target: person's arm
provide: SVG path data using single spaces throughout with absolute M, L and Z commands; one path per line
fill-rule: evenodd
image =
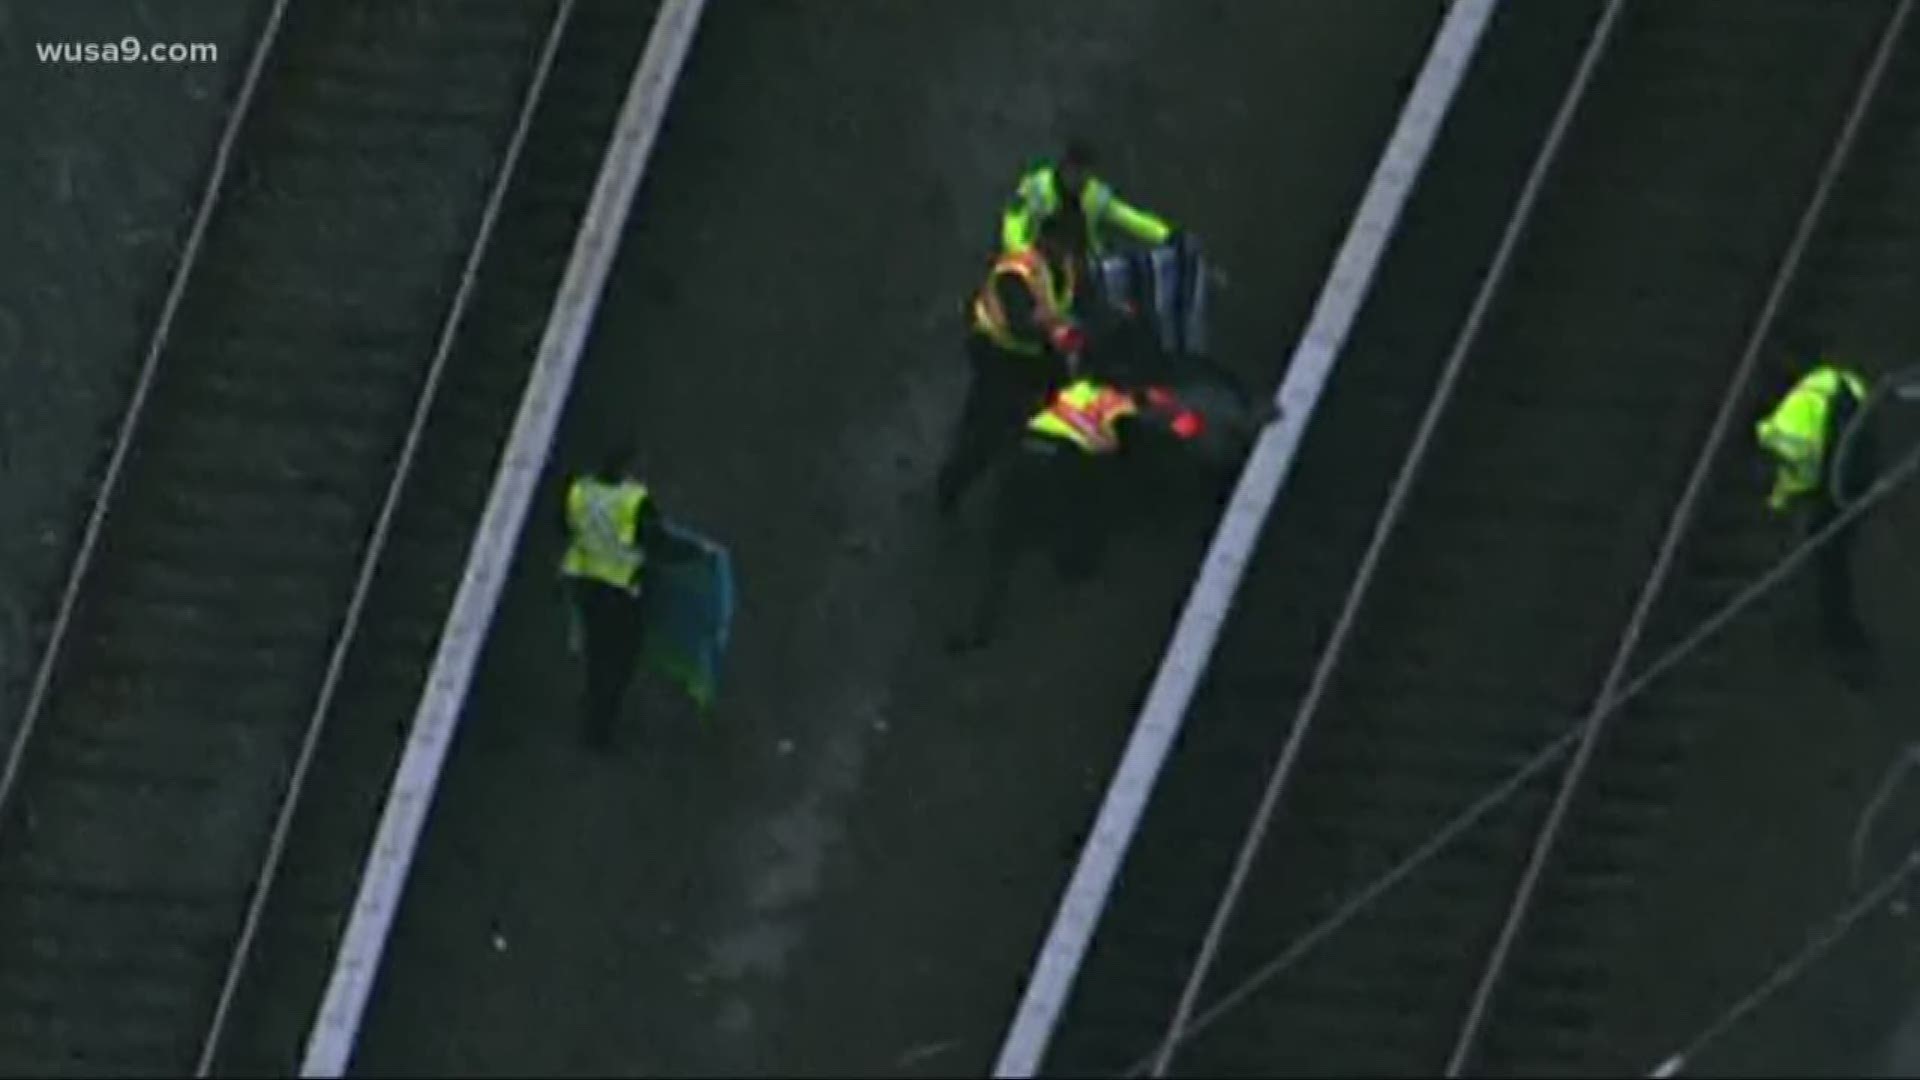
M 1827 454 L 1835 458 L 1825 467 L 1830 482 L 1837 480 L 1844 490 L 1834 492 L 1836 503 L 1842 495 L 1857 499 L 1880 475 L 1878 441 L 1871 423 L 1866 418 L 1867 399 L 1856 395 L 1849 390 L 1838 395 L 1830 412 Z M 1846 458 L 1838 457 L 1844 444 L 1848 451 Z
M 1046 342 L 1046 328 L 1040 325 L 1036 300 L 1018 277 L 1011 273 L 1000 273 L 993 278 L 992 287 L 1002 310 L 1006 315 L 1008 328 L 1016 337 L 1029 342 L 1042 343 Z
M 1010 252 L 1022 251 L 1033 246 L 1038 218 L 1027 205 L 1024 199 L 1017 195 L 1003 210 L 1001 233 L 1003 249 Z
M 574 528 L 569 513 L 570 496 L 577 477 L 569 475 L 562 477 L 558 502 L 553 519 L 559 535 L 559 549 L 561 553 L 552 566 L 555 581 L 558 586 L 565 588 L 571 579 L 566 569 L 567 559 L 575 542 Z M 570 635 L 577 635 L 579 631 L 576 624 L 570 630 Z
M 1788 509 L 1797 495 L 1806 490 L 1819 478 L 1817 474 L 1819 449 L 1781 430 L 1769 419 L 1758 424 L 1757 432 L 1760 445 L 1775 462 L 1774 479 L 1767 503 L 1769 509 L 1778 512 Z
M 1152 390 L 1136 393 L 1136 410 L 1115 419 L 1114 428 L 1123 452 L 1129 456 L 1159 453 L 1176 447 L 1187 438 L 1186 423 L 1181 418 L 1189 414 L 1185 408 L 1169 404 Z
M 993 287 L 1008 321 L 1009 330 L 1017 337 L 1052 351 L 1071 367 L 1075 356 L 1084 346 L 1084 334 L 1071 319 L 1054 326 L 1042 318 L 1038 302 L 1018 277 L 1010 272 L 994 277 Z
M 1006 316 L 1009 328 L 1016 337 L 1038 345 L 1053 352 L 1070 372 L 1076 369 L 1078 353 L 1085 347 L 1084 333 L 1070 320 L 1058 326 L 1049 325 L 1041 319 L 1038 302 L 1020 279 L 1012 273 L 1003 273 L 995 276 L 992 286 Z
M 1790 508 L 1800 495 L 1818 486 L 1819 455 L 1784 439 L 1769 448 L 1773 450 L 1776 464 L 1773 483 L 1767 502 L 1768 509 L 1780 513 Z
M 665 529 L 655 503 L 650 499 L 642 506 L 636 528 L 641 548 L 650 558 L 655 557 L 674 562 L 696 559 L 703 554 L 698 545 L 681 539 Z
M 1774 481 L 1767 502 L 1768 508 L 1775 512 L 1782 512 L 1790 508 L 1798 495 L 1807 490 L 1804 468 L 1797 467 L 1782 460 L 1776 467 Z
M 1167 242 L 1174 233 L 1174 227 L 1163 219 L 1125 201 L 1108 185 L 1100 181 L 1089 181 L 1090 189 L 1089 195 L 1095 215 L 1104 223 L 1113 225 L 1137 240 L 1150 245 L 1159 245 Z
M 1003 250 L 1010 252 L 1024 251 L 1034 245 L 1041 222 L 1054 209 L 1047 195 L 1049 184 L 1039 173 L 1031 172 L 1021 178 L 1003 211 L 1001 235 Z
M 1172 226 L 1159 217 L 1129 205 L 1116 197 L 1109 204 L 1107 214 L 1112 223 L 1130 235 L 1147 244 L 1157 245 L 1165 243 L 1173 234 Z
M 1165 387 L 1147 387 L 1135 395 L 1140 409 L 1135 417 L 1148 421 L 1174 439 L 1187 442 L 1202 435 L 1207 425 L 1204 415 L 1190 406 L 1174 392 Z

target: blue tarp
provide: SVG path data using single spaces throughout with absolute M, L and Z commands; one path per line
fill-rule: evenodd
M 1104 256 L 1097 261 L 1097 277 L 1105 303 L 1115 308 L 1150 312 L 1160 351 L 1169 358 L 1209 356 L 1209 293 L 1215 271 L 1195 242 L 1189 239 L 1176 243 Z
M 703 552 L 700 558 L 681 560 L 656 559 L 647 567 L 641 601 L 648 625 L 642 663 L 686 690 L 703 714 L 710 711 L 716 696 L 723 660 L 729 641 L 736 594 L 728 549 L 686 526 L 662 517 L 661 526 L 668 532 Z

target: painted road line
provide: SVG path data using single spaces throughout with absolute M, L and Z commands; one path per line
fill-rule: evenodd
M 1245 467 L 1213 539 L 1048 934 L 1041 947 L 994 1070 L 995 1077 L 1030 1077 L 1038 1069 L 1110 896 L 1120 868 L 1215 645 L 1268 514 L 1291 469 L 1299 444 L 1367 295 L 1387 247 L 1499 0 L 1459 0 L 1451 5 L 1368 186 L 1275 397 L 1281 416 L 1263 433 Z
M 301 1076 L 339 1077 L 348 1063 L 441 772 L 540 477 L 635 196 L 702 13 L 706 0 L 664 0 L 633 78 L 540 345 L 535 366 L 498 470 L 400 762 L 362 874 L 359 891 L 306 1050 Z

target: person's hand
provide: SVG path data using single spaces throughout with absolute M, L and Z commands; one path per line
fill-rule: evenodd
M 1064 324 L 1053 329 L 1048 336 L 1055 350 L 1064 356 L 1077 358 L 1086 348 L 1086 334 L 1078 325 Z

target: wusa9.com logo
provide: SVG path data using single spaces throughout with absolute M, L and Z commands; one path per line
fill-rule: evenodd
M 201 63 L 217 61 L 217 46 L 211 43 L 143 43 L 138 38 L 130 36 L 115 42 L 90 42 L 40 43 L 35 47 L 40 61 L 50 63 Z

